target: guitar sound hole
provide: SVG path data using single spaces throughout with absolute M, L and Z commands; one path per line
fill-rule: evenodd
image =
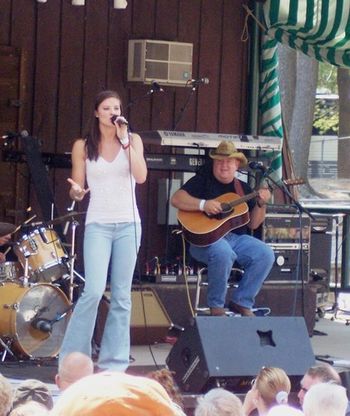
M 219 220 L 223 219 L 229 215 L 230 215 L 233 210 L 233 207 L 228 203 L 222 202 L 224 203 L 221 203 L 222 212 L 217 214 L 209 214 L 205 213 L 206 216 L 210 218 L 218 219 Z
M 220 214 L 228 214 L 232 212 L 233 210 L 233 209 L 230 204 L 223 202 L 225 203 L 221 203 L 222 213 Z

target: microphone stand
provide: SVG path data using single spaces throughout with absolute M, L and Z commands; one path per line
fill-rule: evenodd
M 301 271 L 301 283 L 302 291 L 301 289 L 302 299 L 301 303 L 302 311 L 302 316 L 306 317 L 305 316 L 304 299 L 304 280 L 302 263 L 303 247 L 302 224 L 302 214 L 304 213 L 308 215 L 313 221 L 316 218 L 311 214 L 309 210 L 305 208 L 296 200 L 287 187 L 282 181 L 278 182 L 272 178 L 270 174 L 271 170 L 269 169 L 263 169 L 263 178 L 267 179 L 271 182 L 279 189 L 283 192 L 284 195 L 288 196 L 297 209 L 299 214 L 300 222 L 300 255 L 299 260 L 301 260 L 299 264 L 299 271 Z
M 71 248 L 70 252 L 69 271 L 70 271 L 69 276 L 69 299 L 72 303 L 73 301 L 74 279 L 74 275 L 78 276 L 82 281 L 86 281 L 85 280 L 79 273 L 75 271 L 74 267 L 76 255 L 75 257 L 75 245 L 76 233 L 76 229 L 79 224 L 77 220 L 73 218 L 71 222 Z
M 194 93 L 198 88 L 198 84 L 193 84 L 188 95 L 184 105 L 180 110 L 180 112 L 177 118 L 174 123 L 173 128 L 172 130 L 175 131 L 184 114 L 184 113 L 187 108 L 192 97 Z
M 282 181 L 278 182 L 271 177 L 270 173 L 270 169 L 266 169 L 263 173 L 262 177 L 267 179 L 271 182 L 285 194 L 292 202 L 297 208 L 300 213 L 304 213 L 308 215 L 311 219 L 315 220 L 315 218 L 308 209 L 304 208 L 294 197 L 290 192 L 286 185 Z
M 147 93 L 141 96 L 140 96 L 133 100 L 128 103 L 125 108 L 127 109 L 132 107 L 135 104 L 144 99 L 152 96 L 153 94 L 154 93 L 158 91 L 156 88 L 152 87 L 147 91 Z

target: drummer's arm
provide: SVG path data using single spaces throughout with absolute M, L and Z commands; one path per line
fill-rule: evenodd
M 7 243 L 11 238 L 11 234 L 0 237 L 0 246 L 1 246 Z M 6 256 L 5 254 L 0 252 L 0 263 L 6 261 Z
M 10 234 L 0 237 L 0 246 L 8 243 L 9 242 L 11 238 L 11 234 Z
M 72 177 L 67 179 L 71 186 L 69 193 L 71 199 L 77 201 L 81 201 L 89 190 L 84 189 L 85 182 L 86 168 L 85 164 L 86 160 L 85 140 L 79 139 L 74 143 L 72 151 Z

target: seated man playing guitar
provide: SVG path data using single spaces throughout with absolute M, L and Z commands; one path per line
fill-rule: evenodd
M 270 247 L 260 240 L 247 234 L 248 228 L 254 230 L 264 221 L 266 210 L 266 202 L 272 197 L 268 188 L 262 188 L 255 192 L 245 183 L 235 178 L 236 171 L 247 164 L 247 160 L 244 154 L 237 151 L 232 142 L 222 141 L 218 147 L 208 153 L 213 162 L 207 165 L 173 194 L 171 201 L 172 205 L 179 209 L 178 218 L 183 228 L 185 238 L 190 242 L 190 253 L 197 260 L 206 264 L 208 272 L 208 281 L 207 302 L 212 315 L 217 316 L 225 315 L 225 304 L 227 289 L 227 284 L 233 264 L 237 261 L 244 270 L 244 275 L 239 283 L 239 287 L 233 291 L 232 299 L 228 305 L 230 310 L 243 316 L 254 316 L 252 309 L 256 296 L 269 273 L 275 260 L 273 251 Z

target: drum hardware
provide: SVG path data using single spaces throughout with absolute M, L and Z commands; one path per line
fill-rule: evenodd
M 73 302 L 66 310 L 61 313 L 57 313 L 56 317 L 54 319 L 50 320 L 43 318 L 35 318 L 31 321 L 31 325 L 33 328 L 46 333 L 52 333 L 53 325 L 60 321 L 61 320 L 73 309 L 74 305 Z
M 74 218 L 71 222 L 71 246 L 69 264 L 69 299 L 72 303 L 73 299 L 73 293 L 75 284 L 74 283 L 74 277 L 75 275 L 80 278 L 84 283 L 86 281 L 85 280 L 79 273 L 75 271 L 74 267 L 76 255 L 75 252 L 76 229 L 79 224 L 79 222 L 75 219 Z
M 7 353 L 9 353 L 12 357 L 16 358 L 15 355 L 10 348 L 8 344 L 11 344 L 11 341 L 8 340 L 7 343 L 3 341 L 3 340 L 0 336 L 0 344 L 4 351 L 2 352 L 0 361 L 3 362 L 5 361 Z
M 57 225 L 62 223 L 63 222 L 70 221 L 70 220 L 74 221 L 75 219 L 75 217 L 79 217 L 86 214 L 85 210 L 84 212 L 82 212 L 72 211 L 60 217 L 58 217 L 54 219 L 47 222 L 45 223 L 48 225 Z
M 2 262 L 4 263 L 0 263 L 0 284 L 4 282 L 13 281 L 14 281 L 18 280 L 20 275 L 22 274 L 22 270 L 19 263 L 17 262 Z
M 71 310 L 72 306 L 64 293 L 58 288 L 48 283 L 39 283 L 25 287 L 15 282 L 7 282 L 2 286 L 0 286 L 0 301 L 2 305 L 0 308 L 0 339 L 4 342 L 0 342 L 3 348 L 2 360 L 4 360 L 7 353 L 33 358 L 54 357 L 58 354 L 68 321 L 67 313 Z M 11 342 L 11 349 L 5 341 Z M 8 305 L 12 306 L 7 309 Z

